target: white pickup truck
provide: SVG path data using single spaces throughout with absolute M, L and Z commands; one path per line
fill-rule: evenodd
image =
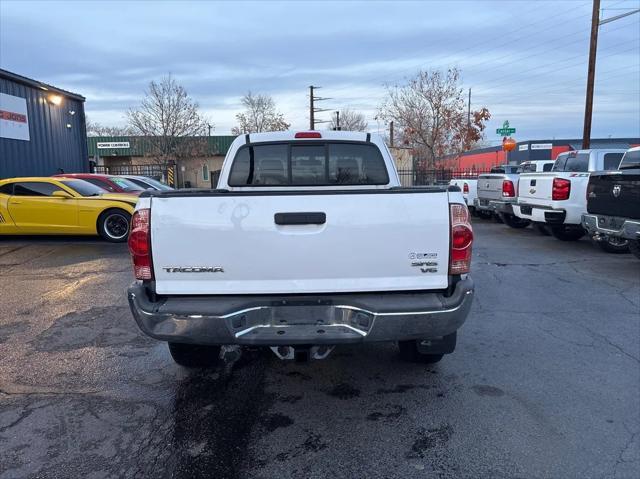
M 513 205 L 513 212 L 519 219 L 532 221 L 537 224 L 546 224 L 556 238 L 566 241 L 578 240 L 586 233 L 581 225 L 582 214 L 587 212 L 587 187 L 591 171 L 616 170 L 626 149 L 593 149 L 572 151 L 559 154 L 550 172 L 525 173 L 520 175 L 517 205 Z
M 356 132 L 314 131 L 248 134 L 238 137 L 228 150 L 216 190 L 149 191 L 142 193 L 133 216 L 129 245 L 137 281 L 127 290 L 131 310 L 141 330 L 155 339 L 167 341 L 174 360 L 183 366 L 202 367 L 215 363 L 222 345 L 268 346 L 282 359 L 324 358 L 335 345 L 380 341 L 398 341 L 402 358 L 412 361 L 436 362 L 455 349 L 456 333 L 468 315 L 475 287 L 469 273 L 473 234 L 463 197 L 457 186 L 402 188 L 389 151 L 380 136 Z
M 475 208 L 474 204 L 477 197 L 477 186 L 478 180 L 475 178 L 455 178 L 450 180 L 449 184 L 454 186 L 458 186 L 462 191 L 464 200 L 473 216 L 475 214 Z
M 478 180 L 476 208 L 480 215 L 486 218 L 491 216 L 513 228 L 526 228 L 531 222 L 515 217 L 512 207 L 517 202 L 519 177 L 520 173 L 524 171 L 532 172 L 539 171 L 549 171 L 554 162 L 545 160 L 525 161 L 518 165 L 505 165 L 493 167 L 490 173 L 479 175 Z

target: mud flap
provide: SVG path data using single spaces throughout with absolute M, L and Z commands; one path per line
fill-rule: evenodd
M 438 338 L 434 338 L 417 341 L 417 350 L 422 354 L 449 354 L 454 352 L 456 346 L 457 336 L 457 331 L 448 335 Z

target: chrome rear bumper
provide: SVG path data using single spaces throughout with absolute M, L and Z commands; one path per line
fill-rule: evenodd
M 271 346 L 305 344 L 332 344 L 438 338 L 451 334 L 463 324 L 471 307 L 474 290 L 473 281 L 468 277 L 458 282 L 451 296 L 445 296 L 437 292 L 367 293 L 324 295 L 259 296 L 172 296 L 152 303 L 143 284 L 135 283 L 128 288 L 128 299 L 134 318 L 142 331 L 153 338 L 166 341 L 202 344 L 229 344 Z
M 620 218 L 604 215 L 582 214 L 582 226 L 590 235 L 598 234 L 606 236 L 611 236 L 634 240 L 640 240 L 640 220 Z

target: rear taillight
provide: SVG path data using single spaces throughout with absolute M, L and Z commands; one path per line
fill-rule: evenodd
M 153 279 L 153 270 L 151 258 L 150 238 L 150 208 L 135 211 L 131 221 L 131 231 L 128 240 L 128 246 L 133 262 L 135 278 L 139 280 L 148 280 Z
M 569 199 L 571 188 L 571 181 L 563 178 L 554 178 L 553 182 L 552 191 L 552 200 L 565 200 Z
M 505 180 L 503 181 L 502 190 L 502 196 L 505 197 L 514 197 L 516 196 L 514 184 L 511 180 Z
M 472 226 L 469 221 L 469 214 L 466 205 L 460 204 L 450 204 L 450 211 L 451 228 L 450 239 L 450 253 L 449 274 L 454 275 L 468 273 L 470 269 L 473 238 Z
M 465 182 L 463 185 L 463 193 L 468 194 L 469 192 L 469 185 Z

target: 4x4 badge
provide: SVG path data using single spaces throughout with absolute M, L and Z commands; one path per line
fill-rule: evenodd
M 621 185 L 614 185 L 612 191 L 613 196 L 617 198 L 620 196 L 621 192 Z

